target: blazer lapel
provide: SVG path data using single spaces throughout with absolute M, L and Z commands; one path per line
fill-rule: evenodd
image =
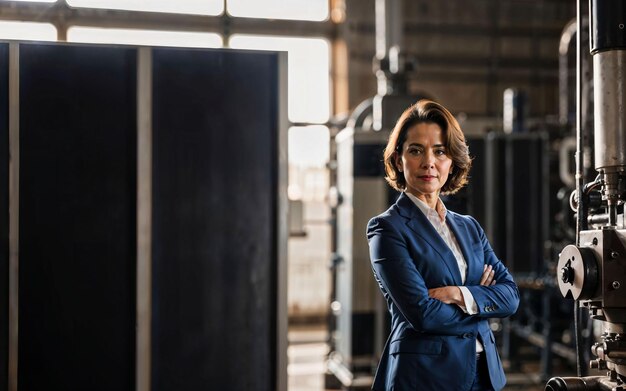
M 482 274 L 482 264 L 476 263 L 476 257 L 469 241 L 469 234 L 465 225 L 461 224 L 457 215 L 453 213 L 448 212 L 447 217 L 448 224 L 454 234 L 457 241 L 465 258 L 468 268 L 466 280 L 466 285 L 471 285 L 470 282 L 479 281 Z
M 454 283 L 458 285 L 462 284 L 459 268 L 454 255 L 451 250 L 424 214 L 418 208 L 409 197 L 402 193 L 398 199 L 397 204 L 402 215 L 408 218 L 407 226 L 418 236 L 432 247 L 440 256 L 446 266 L 453 277 Z

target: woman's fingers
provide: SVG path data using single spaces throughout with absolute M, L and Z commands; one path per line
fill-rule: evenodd
M 495 283 L 494 276 L 495 272 L 492 267 L 491 265 L 485 265 L 484 267 L 482 277 L 481 275 L 480 285 L 484 286 L 488 286 L 496 284 Z
M 488 265 L 485 264 L 483 269 L 483 273 L 481 277 L 480 284 L 481 285 L 485 285 L 485 283 L 487 279 L 489 274 L 488 271 Z

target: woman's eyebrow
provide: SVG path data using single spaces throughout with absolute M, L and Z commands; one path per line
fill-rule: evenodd
M 424 148 L 424 145 L 417 143 L 412 143 L 408 144 L 409 148 L 411 146 L 415 146 Z M 438 148 L 442 147 L 445 148 L 445 145 L 443 144 L 437 144 L 433 145 L 433 148 Z

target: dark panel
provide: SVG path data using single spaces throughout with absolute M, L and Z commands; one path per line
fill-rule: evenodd
M 626 33 L 623 28 L 624 20 L 626 16 L 626 4 L 622 1 L 607 1 L 591 0 L 590 3 L 591 22 L 590 26 L 591 46 L 591 52 L 595 54 L 597 51 L 621 48 L 626 48 Z
M 352 357 L 367 355 L 374 355 L 375 325 L 375 313 L 371 312 L 352 312 L 352 330 L 353 330 L 351 339 L 352 349 Z
M 467 141 L 472 161 L 472 166 L 470 170 L 468 178 L 469 182 L 467 186 L 468 208 L 468 214 L 476 218 L 479 223 L 484 226 L 485 220 L 485 177 L 484 173 L 485 167 L 485 142 L 484 138 L 471 137 Z
M 496 254 L 513 272 L 534 273 L 543 273 L 544 243 L 548 237 L 548 223 L 549 209 L 547 193 L 549 189 L 549 154 L 547 148 L 548 138 L 542 133 L 520 133 L 512 134 L 492 133 L 485 136 L 468 137 L 467 141 L 473 161 L 468 185 L 456 194 L 444 197 L 444 201 L 449 209 L 475 217 L 484 229 Z
M 548 237 L 546 220 L 549 215 L 549 206 L 546 195 L 549 184 L 549 172 L 547 172 L 549 153 L 547 145 L 547 139 L 538 134 L 533 134 L 526 137 L 513 138 L 508 140 L 507 149 L 507 210 L 508 222 L 507 257 L 512 260 L 511 270 L 516 273 L 544 273 L 543 262 L 545 243 Z
M 510 135 L 500 134 L 492 134 L 487 137 L 485 174 L 486 180 L 486 202 L 485 207 L 486 223 L 485 228 L 495 252 L 513 273 L 543 273 L 544 244 L 548 237 L 548 226 L 549 206 L 547 194 L 549 187 L 549 156 L 546 136 L 542 133 L 519 133 Z
M 276 285 L 277 131 L 277 54 L 250 52 L 155 49 L 153 55 L 153 129 L 154 133 L 153 194 L 153 325 L 152 378 L 153 390 L 237 390 L 274 391 L 276 387 Z
M 20 185 L 19 378 L 20 390 L 134 390 L 136 186 L 136 55 L 134 49 L 40 44 L 23 44 L 20 55 Z
M 9 256 L 8 241 L 9 227 L 8 204 L 8 128 L 9 124 L 8 113 L 8 85 L 9 81 L 8 74 L 8 52 L 9 45 L 1 42 L 0 47 L 0 391 L 7 391 L 8 383 L 8 282 L 8 260 Z
M 354 177 L 371 177 L 380 178 L 385 176 L 385 171 L 382 157 L 386 144 L 355 144 L 353 148 L 354 152 L 353 163 L 353 173 Z
M 485 190 L 485 224 L 484 229 L 490 241 L 495 254 L 508 266 L 514 261 L 507 257 L 507 221 L 506 200 L 508 195 L 507 184 L 507 174 L 512 176 L 512 173 L 507 173 L 505 164 L 506 156 L 506 150 L 505 135 L 495 133 L 487 134 L 487 139 L 485 147 L 486 164 L 484 169 L 486 181 Z

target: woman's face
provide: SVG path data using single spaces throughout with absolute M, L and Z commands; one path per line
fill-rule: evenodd
M 418 123 L 407 129 L 407 136 L 401 151 L 396 160 L 397 167 L 404 176 L 406 183 L 406 191 L 414 195 L 434 207 L 440 191 L 448 178 L 452 164 L 452 160 L 449 156 L 443 140 L 443 131 L 439 125 L 432 123 Z

